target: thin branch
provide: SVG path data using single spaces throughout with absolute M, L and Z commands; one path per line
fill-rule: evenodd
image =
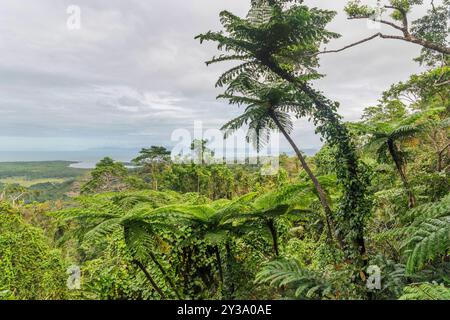
M 378 37 L 385 39 L 391 39 L 400 40 L 408 42 L 417 44 L 429 49 L 434 50 L 446 54 L 450 54 L 450 48 L 438 45 L 425 40 L 422 40 L 411 36 L 407 37 L 391 35 L 386 35 L 381 33 L 377 33 L 369 37 L 357 42 L 351 44 L 340 49 L 334 50 L 328 50 L 316 53 L 313 55 L 317 55 L 327 53 L 337 53 L 358 45 L 369 41 L 374 39 Z
M 442 86 L 448 84 L 450 84 L 450 80 L 448 80 L 440 83 L 436 83 L 435 86 L 436 87 Z
M 362 40 L 351 44 L 344 47 L 340 49 L 334 50 L 328 50 L 316 53 L 316 55 L 328 53 L 337 53 L 345 50 L 358 45 L 369 41 L 380 36 L 380 32 L 376 34 Z
M 450 144 L 447 144 L 439 153 L 440 156 L 442 156 L 445 151 L 449 148 L 450 148 Z
M 403 26 L 403 30 L 405 37 L 408 37 L 410 35 L 409 30 L 409 24 L 408 20 L 407 13 L 403 8 L 399 7 L 386 5 L 385 8 L 389 9 L 398 10 L 401 14 L 403 19 L 402 20 Z
M 369 19 L 375 22 L 377 22 L 388 25 L 403 32 L 405 32 L 405 28 L 398 25 L 392 22 L 386 20 L 380 19 L 370 18 L 363 16 L 361 17 L 349 17 L 348 20 L 354 20 L 365 19 Z
M 434 0 L 431 0 L 431 4 L 433 12 L 436 12 L 436 8 L 434 2 Z

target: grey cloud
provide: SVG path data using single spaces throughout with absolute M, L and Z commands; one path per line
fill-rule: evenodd
M 2 55 L 0 62 L 0 150 L 19 149 L 47 149 L 113 146 L 141 147 L 156 144 L 170 145 L 171 132 L 178 128 L 192 128 L 193 120 L 202 120 L 206 128 L 217 128 L 242 110 L 214 99 L 221 90 L 214 88 L 215 79 L 226 69 L 225 65 L 206 67 L 204 62 L 217 52 L 213 44 L 200 45 L 193 37 L 203 31 L 220 29 L 218 14 L 223 8 L 244 16 L 250 1 L 236 0 L 197 0 L 183 1 L 103 0 L 51 1 L 3 0 L 0 15 L 0 48 Z M 418 48 L 408 44 L 377 40 L 341 54 L 323 56 L 320 71 L 327 76 L 314 84 L 341 104 L 341 112 L 347 120 L 356 120 L 364 107 L 376 103 L 381 94 L 390 84 L 405 79 L 420 68 L 411 60 L 418 52 Z M 329 48 L 337 48 L 373 33 L 361 22 L 348 22 L 342 13 L 329 27 L 345 36 L 329 44 Z M 305 149 L 321 145 L 311 125 L 304 121 L 298 123 L 294 136 Z M 70 31 L 66 28 L 66 7 L 74 3 L 81 7 L 82 30 Z M 346 1 L 305 1 L 313 5 L 341 11 Z

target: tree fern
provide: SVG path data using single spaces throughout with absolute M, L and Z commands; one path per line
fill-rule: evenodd
M 294 260 L 278 260 L 269 263 L 256 275 L 256 283 L 267 283 L 272 286 L 293 288 L 295 297 L 300 298 L 315 299 L 325 297 L 331 295 L 333 290 L 330 284 L 325 281 L 322 275 L 306 269 L 302 268 L 298 262 Z
M 434 284 L 430 283 L 424 283 L 420 284 L 416 284 L 410 285 L 404 288 L 404 292 L 403 295 L 399 297 L 399 300 L 450 300 L 450 288 L 448 288 L 443 285 Z
M 404 245 L 408 256 L 406 268 L 407 273 L 411 273 L 423 267 L 427 262 L 431 261 L 437 257 L 446 255 L 450 247 L 450 215 L 438 218 L 430 218 L 425 220 L 418 226 L 416 230 Z
M 427 263 L 434 260 L 438 257 L 446 257 L 450 248 L 450 194 L 438 202 L 429 204 L 422 205 L 411 210 L 403 217 L 403 221 L 406 225 L 390 232 L 394 235 L 400 235 L 407 238 L 403 243 L 402 248 L 406 256 L 406 273 L 411 274 L 418 270 L 422 269 Z
M 439 201 L 434 203 L 427 203 L 419 206 L 409 211 L 401 218 L 404 223 L 413 223 L 413 225 L 417 225 L 421 223 L 425 220 L 431 218 L 437 218 L 450 215 L 450 194 L 443 198 Z

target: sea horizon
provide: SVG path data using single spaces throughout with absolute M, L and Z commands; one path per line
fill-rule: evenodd
M 65 150 L 61 151 L 57 150 L 53 151 L 0 151 L 0 163 L 13 162 L 36 162 L 59 161 L 63 161 L 72 162 L 69 167 L 87 169 L 94 168 L 96 163 L 106 157 L 110 157 L 116 161 L 125 162 L 129 162 L 138 155 L 141 148 L 131 148 L 127 149 L 113 148 L 100 148 L 98 149 L 76 150 Z M 311 148 L 307 148 L 302 150 L 307 156 L 312 156 L 319 150 Z M 281 153 L 285 153 L 292 156 L 294 152 L 288 151 L 281 151 Z M 237 154 L 239 158 L 239 152 Z

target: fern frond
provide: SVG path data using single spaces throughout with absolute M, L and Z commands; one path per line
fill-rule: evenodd
M 422 221 L 431 218 L 438 218 L 443 216 L 450 215 L 450 194 L 443 198 L 439 201 L 434 203 L 427 203 L 419 206 L 410 210 L 406 213 L 402 219 L 402 221 L 407 222 L 413 222 L 417 225 Z
M 450 288 L 448 288 L 443 285 L 434 284 L 430 283 L 423 283 L 421 284 L 416 284 L 410 285 L 404 288 L 404 293 L 398 300 L 450 300 Z
M 287 286 L 293 288 L 295 291 L 295 296 L 309 299 L 318 298 L 332 291 L 330 285 L 324 280 L 322 276 L 311 271 L 302 268 L 298 262 L 294 260 L 278 260 L 269 263 L 256 275 L 256 283 L 268 283 L 272 286 L 282 287 Z
M 99 241 L 103 239 L 109 234 L 110 234 L 119 228 L 120 228 L 121 219 L 120 218 L 117 218 L 113 219 L 109 219 L 104 221 L 88 231 L 89 232 L 85 233 L 83 239 L 86 241 L 91 242 L 95 242 Z
M 450 216 L 444 216 L 446 217 L 428 219 L 422 222 L 409 240 L 404 245 L 408 254 L 408 258 L 406 268 L 407 273 L 411 273 L 423 267 L 428 262 L 441 255 L 445 255 L 450 248 Z

